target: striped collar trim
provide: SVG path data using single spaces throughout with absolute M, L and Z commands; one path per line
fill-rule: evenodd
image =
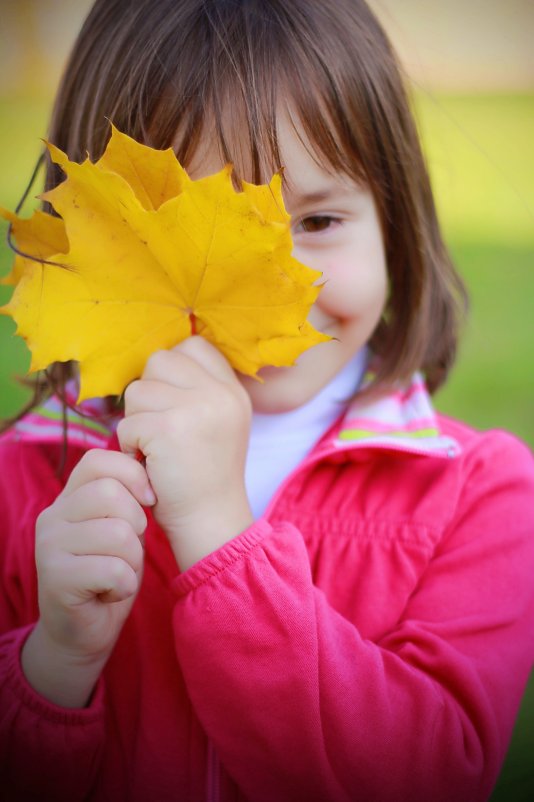
M 410 384 L 376 400 L 367 401 L 356 398 L 349 406 L 340 426 L 328 441 L 328 445 L 338 450 L 362 447 L 375 447 L 450 458 L 458 456 L 461 452 L 460 446 L 455 439 L 442 433 L 423 378 L 421 374 L 415 372 Z M 372 374 L 367 374 L 364 380 L 364 386 L 369 383 Z
M 79 446 L 83 448 L 106 448 L 119 420 L 120 416 L 109 419 L 107 423 L 102 422 L 105 418 L 104 402 L 98 399 L 82 402 L 76 409 L 66 408 L 67 428 L 67 440 L 70 445 Z M 53 396 L 18 421 L 1 436 L 4 441 L 51 443 L 62 443 L 64 436 L 64 417 L 63 404 L 57 396 Z M 71 404 L 76 398 L 67 386 L 66 396 Z
M 456 440 L 442 433 L 425 384 L 421 374 L 416 373 L 407 387 L 393 392 L 382 398 L 368 402 L 356 398 L 350 405 L 335 433 L 324 440 L 321 449 L 345 450 L 366 447 L 372 447 L 451 458 L 461 454 L 461 448 Z M 107 448 L 121 416 L 117 415 L 104 423 L 104 402 L 99 399 L 92 399 L 81 403 L 77 409 L 67 409 L 67 439 L 69 444 L 86 448 Z M 64 432 L 63 404 L 57 396 L 53 396 L 22 419 L 2 435 L 2 439 L 29 442 L 63 442 Z M 67 385 L 67 398 L 73 402 L 76 397 L 76 388 Z M 373 375 L 369 373 L 363 379 L 363 386 L 369 383 Z

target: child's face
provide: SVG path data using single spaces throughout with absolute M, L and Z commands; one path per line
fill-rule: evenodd
M 387 270 L 381 229 L 372 195 L 368 189 L 339 174 L 333 175 L 317 163 L 302 143 L 289 122 L 285 122 L 279 128 L 279 143 L 287 188 L 284 192 L 285 205 L 292 218 L 293 254 L 299 261 L 322 272 L 323 276 L 319 283 L 326 282 L 307 318 L 316 328 L 332 336 L 333 340 L 313 347 L 300 356 L 295 366 L 288 368 L 263 368 L 259 374 L 264 380 L 263 384 L 243 375 L 241 381 L 249 394 L 255 411 L 267 414 L 295 409 L 313 397 L 369 339 L 379 320 L 385 305 L 387 290 Z M 224 166 L 215 147 L 198 153 L 189 169 L 190 176 L 197 178 L 214 173 Z

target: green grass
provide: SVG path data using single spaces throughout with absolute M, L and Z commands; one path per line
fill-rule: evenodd
M 463 419 L 478 428 L 508 428 L 534 448 L 534 360 L 531 353 L 534 340 L 534 101 L 534 95 L 433 96 L 421 93 L 416 96 L 416 110 L 447 242 L 472 294 L 472 308 L 456 367 L 446 387 L 437 395 L 436 406 L 446 413 Z M 1 165 L 0 204 L 13 209 L 21 196 L 41 147 L 38 138 L 45 133 L 48 102 L 28 98 L 0 102 L 0 155 Z M 531 757 L 534 740 L 534 676 L 524 698 L 509 755 L 491 802 L 520 802 L 534 799 L 534 765 Z M 12 336 L 14 327 L 10 319 L 0 316 L 0 417 L 13 414 L 28 396 L 12 377 L 26 370 L 30 359 L 23 342 Z M 0 253 L 0 274 L 8 270 L 11 256 L 5 247 Z M 0 299 L 8 297 L 5 288 L 0 288 Z
M 524 245 L 453 242 L 452 252 L 471 293 L 471 309 L 462 338 L 457 365 L 444 389 L 436 396 L 436 406 L 445 413 L 458 416 L 478 428 L 507 428 L 534 447 L 534 373 L 532 356 L 534 299 L 534 262 L 531 250 Z
M 501 95 L 449 96 L 418 93 L 415 106 L 445 235 L 459 270 L 466 281 L 472 297 L 472 309 L 461 346 L 458 364 L 448 384 L 435 400 L 438 408 L 483 429 L 495 427 L 510 429 L 534 448 L 534 361 L 531 354 L 534 337 L 534 128 L 534 95 Z

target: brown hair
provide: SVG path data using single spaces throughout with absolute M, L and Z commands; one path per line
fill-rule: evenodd
M 408 378 L 417 368 L 423 371 L 432 392 L 444 381 L 455 356 L 459 321 L 466 304 L 465 288 L 454 269 L 441 236 L 430 185 L 400 69 L 386 35 L 364 0 L 219 0 L 96 0 L 76 41 L 58 92 L 48 137 L 74 160 L 101 157 L 110 134 L 110 120 L 122 131 L 158 149 L 173 146 L 180 161 L 187 167 L 204 135 L 215 137 L 223 158 L 235 164 L 238 175 L 258 183 L 280 167 L 275 115 L 281 101 L 291 106 L 321 163 L 354 178 L 366 181 L 375 198 L 384 236 L 390 286 L 386 311 L 370 342 L 380 360 L 375 386 L 380 387 Z M 45 186 L 50 189 L 62 180 L 60 169 L 49 163 Z

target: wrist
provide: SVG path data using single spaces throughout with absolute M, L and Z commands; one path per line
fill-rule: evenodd
M 224 499 L 218 504 L 211 503 L 209 507 L 204 506 L 200 511 L 169 526 L 163 525 L 179 566 L 182 572 L 186 570 L 194 564 L 220 548 L 246 530 L 254 521 L 247 497 L 236 502 Z
M 82 708 L 87 706 L 106 661 L 104 658 L 93 659 L 65 652 L 49 639 L 41 623 L 39 621 L 26 640 L 21 653 L 21 667 L 27 681 L 36 692 L 49 701 L 59 706 L 69 708 Z

